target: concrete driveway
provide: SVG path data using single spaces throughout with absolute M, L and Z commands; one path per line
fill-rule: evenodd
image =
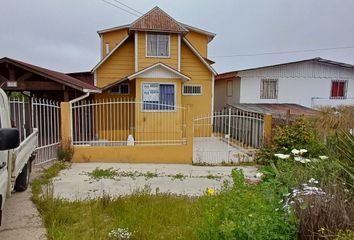
M 111 163 L 75 163 L 68 169 L 61 171 L 60 175 L 53 180 L 54 196 L 72 201 L 99 197 L 105 194 L 112 196 L 118 196 L 131 194 L 135 191 L 148 190 L 152 193 L 156 192 L 192 196 L 198 196 L 203 195 L 208 187 L 220 190 L 225 180 L 231 182 L 231 171 L 236 167 L 213 166 L 198 166 L 174 164 L 133 164 Z M 109 169 L 118 174 L 111 178 L 102 178 L 94 179 L 89 175 L 96 169 Z M 237 167 L 238 169 L 242 169 L 247 179 L 254 180 L 257 171 L 256 167 L 251 166 L 249 167 Z

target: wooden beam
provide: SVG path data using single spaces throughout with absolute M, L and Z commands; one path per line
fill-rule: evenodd
M 7 78 L 2 75 L 0 75 L 0 82 L 5 82 L 9 81 Z
M 26 80 L 33 76 L 34 74 L 30 72 L 28 72 L 24 74 L 18 78 L 17 79 L 18 82 L 21 82 Z
M 16 77 L 15 70 L 13 66 L 10 66 L 8 70 L 9 70 L 9 81 L 16 81 Z

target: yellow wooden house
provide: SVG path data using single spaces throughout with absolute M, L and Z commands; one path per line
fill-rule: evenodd
M 94 80 L 94 85 L 102 90 L 102 93 L 98 93 L 92 96 L 93 101 L 89 104 L 72 105 L 72 111 L 73 129 L 71 134 L 74 146 L 90 147 L 97 153 L 92 147 L 107 146 L 119 148 L 119 154 L 113 153 L 123 161 L 130 161 L 130 158 L 124 160 L 121 156 L 132 154 L 131 149 L 124 153 L 124 148 L 132 146 L 138 147 L 143 145 L 153 147 L 165 145 L 187 145 L 187 128 L 192 125 L 193 116 L 208 115 L 213 113 L 214 79 L 216 73 L 212 66 L 213 62 L 207 58 L 209 42 L 213 40 L 215 34 L 177 21 L 157 6 L 151 10 L 130 24 L 98 31 L 101 42 L 101 61 L 93 68 Z M 191 162 L 192 154 L 190 150 L 186 160 L 170 160 L 180 162 L 187 161 Z M 91 149 L 86 148 L 86 153 Z

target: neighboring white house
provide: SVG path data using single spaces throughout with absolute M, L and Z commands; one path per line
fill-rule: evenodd
M 249 103 L 288 103 L 299 104 L 308 107 L 314 107 L 327 105 L 332 106 L 354 104 L 354 65 L 347 64 L 318 58 L 275 65 L 256 68 L 224 73 L 217 76 L 215 82 L 215 109 L 222 109 L 226 104 Z

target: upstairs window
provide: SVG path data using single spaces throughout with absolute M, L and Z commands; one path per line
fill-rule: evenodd
M 263 79 L 261 80 L 260 97 L 262 99 L 277 99 L 278 95 L 278 80 L 276 79 Z
M 346 98 L 346 93 L 347 81 L 342 81 L 334 80 L 336 81 L 332 81 L 331 92 L 331 98 L 337 98 L 341 99 Z
M 122 83 L 116 86 L 111 88 L 110 92 L 112 93 L 119 94 L 129 94 L 129 84 L 127 83 Z
M 169 49 L 170 45 L 169 40 L 170 42 L 170 36 L 169 34 L 161 33 L 147 33 L 146 42 L 147 40 L 146 47 L 147 57 L 169 57 Z

